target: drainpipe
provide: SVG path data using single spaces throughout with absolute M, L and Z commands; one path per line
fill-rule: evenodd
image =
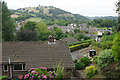
M 9 57 L 8 62 L 9 60 L 10 72 L 10 79 L 12 79 L 12 70 L 11 61 Z

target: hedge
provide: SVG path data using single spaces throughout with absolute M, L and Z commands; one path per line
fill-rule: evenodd
M 79 45 L 78 44 L 86 43 L 88 43 L 86 42 L 91 43 L 91 39 L 89 40 L 84 40 L 79 42 L 71 43 L 70 42 L 69 46 Z
M 70 46 L 71 53 L 72 52 L 76 50 L 81 49 L 87 47 L 89 47 L 90 42 L 89 44 L 88 42 L 86 43 L 79 44 L 72 46 Z

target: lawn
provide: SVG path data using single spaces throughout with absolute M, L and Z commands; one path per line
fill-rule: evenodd
M 39 22 L 43 20 L 40 18 L 28 18 L 30 19 L 26 19 L 26 21 L 32 21 Z

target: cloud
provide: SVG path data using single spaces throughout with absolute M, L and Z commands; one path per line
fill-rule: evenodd
M 62 9 L 76 14 L 80 14 L 86 16 L 117 16 L 117 13 L 115 13 L 115 3 L 119 0 L 3 0 L 7 2 L 9 8 L 14 9 L 16 9 L 26 7 L 35 7 L 39 5 L 39 4 L 41 5 L 48 6 L 52 6 L 57 7 Z

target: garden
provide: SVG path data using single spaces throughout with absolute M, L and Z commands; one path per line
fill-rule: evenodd
M 93 43 L 93 48 L 101 48 L 97 50 L 100 50 L 98 54 L 95 56 L 94 56 L 92 60 L 87 57 L 84 57 L 79 60 L 76 59 L 74 60 L 75 66 L 76 69 L 81 71 L 81 72 L 86 74 L 84 74 L 85 78 L 86 78 L 91 80 L 95 78 L 96 80 L 96 78 L 100 78 L 104 79 L 104 78 L 108 79 L 110 78 L 115 80 L 119 78 L 120 78 L 120 35 L 119 37 L 120 33 L 120 32 L 116 33 L 112 34 L 114 35 L 107 35 L 103 37 L 102 38 L 100 43 L 96 42 Z

